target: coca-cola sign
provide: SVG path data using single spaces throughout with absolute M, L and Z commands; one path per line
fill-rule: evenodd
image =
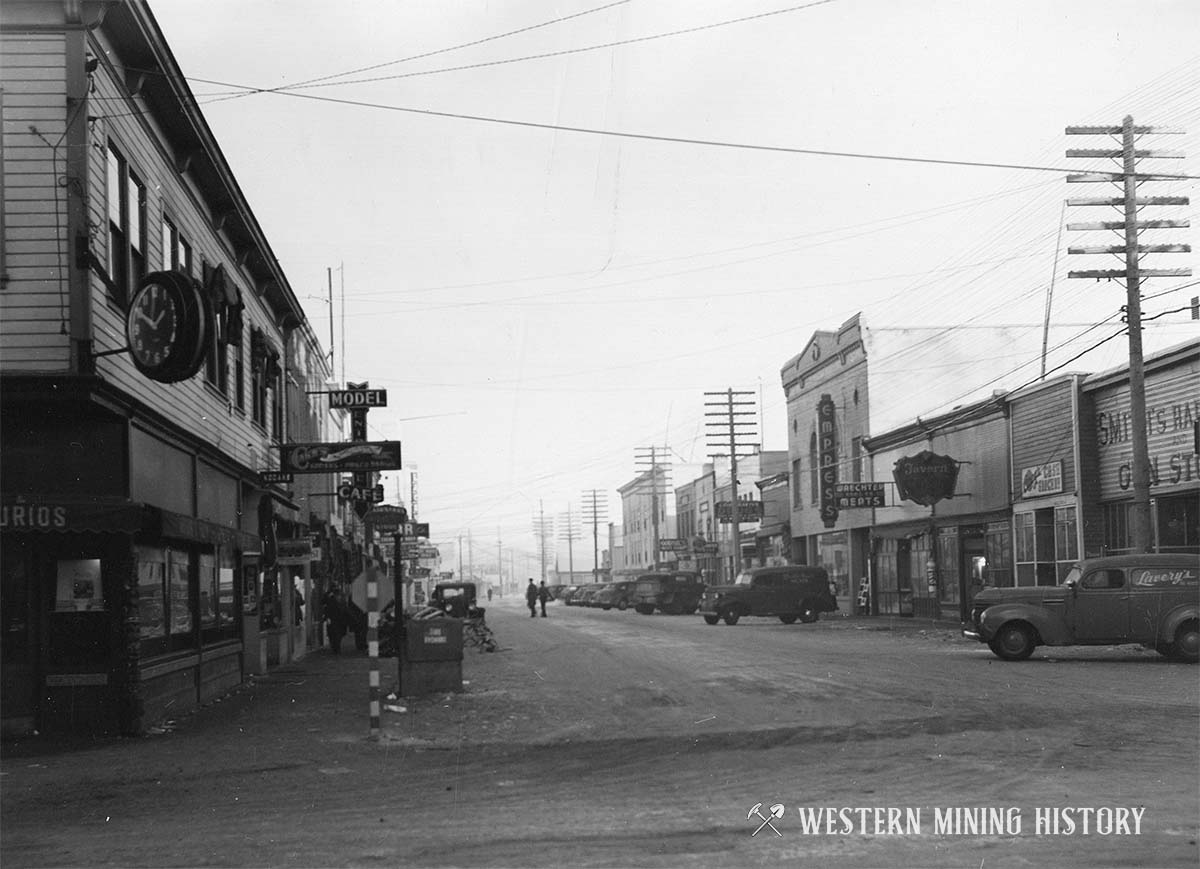
M 900 498 L 925 506 L 931 506 L 941 500 L 954 496 L 960 463 L 950 457 L 925 450 L 913 456 L 900 458 L 895 464 L 893 475 Z

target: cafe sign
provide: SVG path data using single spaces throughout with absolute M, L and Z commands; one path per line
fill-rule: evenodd
M 936 454 L 927 449 L 913 456 L 900 458 L 894 465 L 893 475 L 900 499 L 914 502 L 924 506 L 931 506 L 941 500 L 953 497 L 957 483 L 959 463 L 949 456 Z
M 1027 498 L 1060 493 L 1063 491 L 1063 464 L 1060 460 L 1021 470 L 1021 498 Z

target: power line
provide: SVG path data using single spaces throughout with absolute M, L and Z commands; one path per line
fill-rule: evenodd
M 610 9 L 614 7 L 627 4 L 631 0 L 617 0 L 612 3 L 498 34 L 445 48 L 332 74 L 272 88 L 250 88 L 245 86 L 215 82 L 197 78 L 190 80 L 195 81 L 232 87 L 245 88 L 241 92 L 206 101 L 206 104 L 235 99 L 255 94 L 275 92 L 287 89 L 318 85 L 331 79 L 370 71 L 390 66 L 422 59 L 483 44 L 524 33 Z M 354 82 L 331 82 L 331 84 L 348 84 Z
M 277 95 L 328 103 L 443 118 L 559 132 L 566 132 L 626 139 L 727 149 L 812 156 L 821 156 L 921 164 L 1065 173 L 1079 171 L 1072 168 L 1039 165 L 907 156 L 734 142 L 601 129 L 414 108 L 380 103 L 282 91 L 276 91 Z M 1192 175 L 1155 173 L 1151 174 L 1137 173 L 1132 176 L 1140 180 L 1200 180 L 1200 176 Z M 1121 177 L 1120 170 L 1107 173 Z
M 678 30 L 581 47 L 499 60 L 481 62 L 454 67 L 405 73 L 395 75 L 345 81 L 327 82 L 313 86 L 326 87 L 350 84 L 360 84 L 492 67 L 528 61 L 553 58 L 640 43 L 700 32 L 717 28 L 804 10 L 834 2 L 838 0 L 815 0 L 809 3 L 787 8 L 730 19 Z M 223 82 L 195 78 L 191 81 L 238 88 L 242 86 Z M 289 93 L 291 88 L 301 86 L 295 85 L 290 87 L 250 91 L 255 92 Z M 231 98 L 223 95 L 222 99 Z

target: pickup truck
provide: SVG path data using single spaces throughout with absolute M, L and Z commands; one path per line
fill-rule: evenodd
M 1053 586 L 985 589 L 973 599 L 970 623 L 964 627 L 963 635 L 987 644 L 997 657 L 1015 662 L 1028 658 L 1037 646 L 1142 644 L 1169 658 L 1196 663 L 1200 649 L 1200 560 L 1193 554 L 1135 554 L 1082 560 L 1071 568 L 1061 585 Z
M 722 619 L 727 625 L 735 625 L 742 616 L 757 616 L 778 617 L 784 624 L 791 624 L 799 620 L 806 623 L 817 622 L 820 612 L 832 612 L 838 609 L 837 601 L 830 591 L 828 575 L 824 568 L 797 565 L 755 568 L 740 574 L 733 585 L 709 587 L 702 596 L 699 611 L 707 624 L 714 625 Z

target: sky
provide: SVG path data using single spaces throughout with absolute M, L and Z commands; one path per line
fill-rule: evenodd
M 497 546 L 535 552 L 534 519 L 553 520 L 561 566 L 567 568 L 567 514 L 578 526 L 585 491 L 601 490 L 611 522 L 621 521 L 618 488 L 635 478 L 651 445 L 671 456 L 673 485 L 690 482 L 711 453 L 704 394 L 732 389 L 754 394 L 763 449 L 786 450 L 788 422 L 779 371 L 813 336 L 861 313 L 871 335 L 872 366 L 910 376 L 922 389 L 873 398 L 872 424 L 901 424 L 1040 377 L 1045 322 L 1048 371 L 1103 370 L 1127 363 L 1128 343 L 1119 333 L 1124 284 L 1067 278 L 1070 269 L 1121 268 L 1119 258 L 1066 253 L 1069 245 L 1121 243 L 1117 236 L 1061 231 L 1064 222 L 1120 218 L 1113 210 L 1063 206 L 1068 197 L 1119 195 L 1108 185 L 1066 184 L 1066 173 L 1113 166 L 1106 160 L 1066 159 L 1066 149 L 1116 147 L 1105 137 L 1066 136 L 1068 125 L 1138 123 L 1184 130 L 1145 141 L 1186 158 L 1146 162 L 1148 171 L 1200 174 L 1200 5 L 1191 0 L 862 0 L 709 2 L 705 0 L 474 0 L 400 3 L 378 0 L 151 0 L 151 8 L 276 256 L 324 345 L 331 335 L 336 379 L 388 389 L 388 408 L 369 411 L 369 438 L 402 441 L 406 470 L 385 476 L 388 501 L 408 500 L 416 473 L 419 516 L 443 544 L 468 535 L 481 559 Z M 1200 328 L 1185 309 L 1198 290 L 1194 278 L 1163 278 L 1143 285 L 1147 351 L 1195 339 Z M 1196 179 L 1148 182 L 1147 193 L 1190 196 L 1194 204 L 1148 215 L 1195 220 Z M 572 548 L 575 569 L 591 569 L 591 525 Z M 1198 247 L 1195 225 L 1144 239 Z M 1157 254 L 1144 266 L 1193 267 L 1193 254 Z

